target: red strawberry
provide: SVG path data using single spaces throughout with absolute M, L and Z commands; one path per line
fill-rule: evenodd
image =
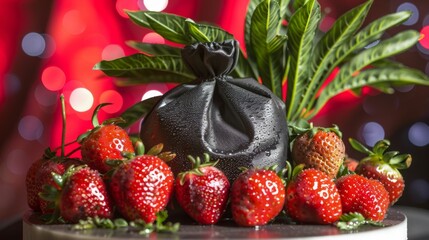
M 405 185 L 404 179 L 398 169 L 405 169 L 410 166 L 412 159 L 411 154 L 400 154 L 396 151 L 385 152 L 390 145 L 389 140 L 379 140 L 374 146 L 372 151 L 363 146 L 361 143 L 353 139 L 349 139 L 350 143 L 355 149 L 368 155 L 368 156 L 360 161 L 355 171 L 355 172 L 368 178 L 376 179 L 381 182 L 389 194 L 390 205 L 393 205 L 402 195 Z
M 285 197 L 285 190 L 283 181 L 276 173 L 276 172 L 270 169 L 249 169 L 239 175 L 232 185 L 231 192 L 231 207 L 233 219 L 238 225 L 245 226 L 258 226 L 266 224 L 277 216 L 281 211 L 284 205 Z
M 45 161 L 40 167 L 37 174 L 36 175 L 36 182 L 38 186 L 38 192 L 42 192 L 42 187 L 45 185 L 50 185 L 60 191 L 62 187 L 58 185 L 54 180 L 52 176 L 52 172 L 59 175 L 63 175 L 66 169 L 65 164 L 61 163 L 62 162 L 49 161 Z M 43 199 L 40 199 L 40 207 L 42 214 L 46 214 L 53 213 L 55 207 L 53 202 L 50 202 Z
M 95 109 L 92 120 L 94 127 L 92 130 L 80 136 L 78 140 L 81 144 L 81 153 L 83 162 L 92 168 L 97 170 L 101 173 L 105 173 L 113 168 L 106 163 L 107 160 L 117 160 L 124 159 L 124 154 L 129 153 L 134 153 L 134 150 L 132 142 L 127 132 L 122 128 L 114 124 L 121 119 L 111 119 L 104 122 L 100 125 L 97 119 L 97 114 L 101 107 L 108 105 L 106 104 L 101 104 Z
M 49 185 L 55 188 L 59 191 L 61 191 L 62 186 L 58 185 L 54 180 L 52 176 L 54 174 L 63 175 L 68 167 L 73 165 L 78 166 L 83 164 L 79 159 L 56 157 L 58 158 L 53 158 L 48 161 L 46 161 L 41 165 L 39 170 L 36 176 L 36 182 L 39 188 L 39 194 L 43 190 L 43 186 Z M 55 209 L 55 203 L 47 201 L 39 197 L 40 199 L 40 207 L 42 214 L 51 214 Z
M 374 221 L 382 221 L 385 217 L 385 215 L 389 206 L 389 197 L 388 193 L 380 182 L 376 180 L 366 178 L 366 177 L 355 174 L 351 174 L 343 176 L 336 180 L 336 185 L 340 194 L 343 213 L 350 213 L 357 212 L 363 215 L 367 219 Z
M 41 187 L 36 181 L 36 176 L 39 171 L 40 168 L 46 160 L 54 156 L 55 154 L 49 149 L 51 148 L 47 148 L 43 157 L 39 159 L 32 163 L 32 164 L 28 170 L 26 176 L 26 184 L 27 198 L 27 202 L 30 208 L 35 211 L 40 211 L 40 203 L 39 192 L 41 191 Z
M 102 178 L 97 171 L 84 166 L 72 167 L 65 173 L 64 185 L 61 194 L 59 205 L 61 217 L 67 222 L 76 223 L 81 219 L 85 219 L 89 217 L 112 218 L 113 216 L 111 201 Z
M 76 223 L 80 220 L 85 219 L 89 217 L 112 218 L 113 214 L 111 201 L 102 178 L 98 171 L 91 169 L 85 165 L 78 166 L 76 167 L 72 165 L 61 175 L 52 172 L 52 178 L 54 179 L 55 185 L 43 185 L 43 192 L 40 194 L 41 198 L 49 202 L 53 202 L 55 206 L 55 210 L 50 218 L 50 222 L 56 222 L 60 215 L 63 220 L 69 223 Z
M 176 179 L 175 188 L 175 195 L 179 204 L 190 217 L 202 224 L 214 224 L 218 222 L 224 211 L 227 204 L 230 184 L 227 178 L 222 171 L 215 167 L 216 162 L 209 162 L 210 158 L 208 154 L 204 154 L 205 160 L 202 165 L 199 157 L 195 158 L 188 156 L 188 159 L 193 163 L 193 169 L 186 172 L 180 173 Z
M 345 145 L 341 138 L 342 136 L 337 126 L 330 128 L 319 128 L 321 127 L 314 128 L 311 124 L 305 127 L 297 129 L 292 126 L 294 128 L 296 137 L 293 142 L 292 149 L 292 159 L 297 164 L 305 164 L 305 168 L 314 168 L 325 172 L 329 177 L 334 178 L 336 175 L 345 157 Z
M 76 159 L 71 159 L 66 156 L 64 151 L 65 127 L 66 119 L 64 97 L 62 94 L 60 97 L 62 108 L 63 131 L 62 132 L 63 140 L 61 150 L 61 155 L 57 157 L 57 150 L 52 151 L 49 147 L 45 151 L 43 157 L 32 164 L 27 173 L 26 180 L 27 195 L 28 203 L 31 209 L 37 211 L 41 210 L 43 214 L 52 213 L 53 209 L 48 203 L 48 202 L 40 198 L 39 194 L 42 190 L 42 186 L 46 185 L 50 185 L 54 186 L 58 191 L 60 188 L 53 180 L 52 176 L 52 172 L 61 175 L 63 174 L 66 168 L 72 164 L 80 165 L 80 161 Z
M 338 221 L 342 213 L 341 201 L 339 193 L 331 177 L 319 170 L 310 168 L 299 172 L 288 182 L 286 190 L 286 200 L 285 209 L 289 216 L 295 220 L 302 223 L 329 224 Z
M 169 200 L 173 189 L 174 177 L 170 168 L 160 157 L 156 156 L 159 151 L 153 155 L 149 155 L 151 151 L 146 155 L 141 155 L 140 146 L 137 150 L 139 155 L 128 161 L 123 161 L 118 167 L 113 174 L 110 183 L 111 192 L 116 205 L 122 216 L 129 220 L 143 219 L 147 223 L 152 223 L 156 218 L 156 214 L 165 208 Z

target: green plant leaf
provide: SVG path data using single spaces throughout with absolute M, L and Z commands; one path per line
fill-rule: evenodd
M 235 78 L 242 78 L 251 77 L 255 79 L 258 79 L 257 75 L 251 65 L 247 58 L 244 55 L 243 51 L 240 48 L 240 51 L 238 61 L 236 66 L 232 72 L 231 71 L 231 76 Z
M 403 22 L 407 20 L 411 15 L 411 13 L 407 11 L 403 11 L 395 13 L 386 15 L 370 23 L 346 43 L 338 47 L 335 54 L 336 58 L 334 62 L 326 73 L 321 79 L 326 79 L 333 69 L 337 66 L 353 57 L 355 53 L 360 51 L 361 49 L 374 42 L 379 40 L 386 30 L 398 25 Z
M 181 56 L 181 48 L 179 48 L 163 44 L 144 43 L 139 41 L 134 41 L 130 40 L 132 41 L 127 41 L 126 44 L 131 47 L 148 55 L 157 56 Z
M 288 8 L 289 4 L 290 4 L 290 0 L 278 0 L 280 8 L 280 13 L 282 20 L 283 18 L 285 19 L 289 19 L 291 14 Z
M 195 38 L 198 42 L 211 42 L 211 38 L 208 36 L 203 32 L 200 29 L 195 23 L 195 22 L 188 20 L 186 20 L 186 27 L 190 35 Z
M 417 70 L 409 68 L 375 68 L 366 70 L 360 73 L 349 81 L 339 82 L 340 81 L 331 82 L 326 88 L 320 95 L 317 104 L 315 108 L 315 112 L 321 109 L 328 99 L 332 98 L 339 93 L 347 90 L 352 89 L 360 88 L 364 86 L 373 86 L 377 84 L 392 85 L 390 84 L 401 85 L 416 84 L 429 86 L 429 77 L 423 73 Z
M 253 15 L 256 8 L 263 0 L 250 0 L 247 9 L 247 13 L 245 19 L 245 30 L 244 28 L 245 34 L 244 33 L 245 40 L 245 44 L 247 56 L 249 63 L 252 67 L 254 70 L 256 74 L 254 75 L 258 75 L 257 71 L 255 54 L 252 47 L 251 40 L 251 24 Z
M 152 30 L 159 34 L 166 39 L 173 42 L 184 44 L 188 44 L 192 43 L 192 38 L 187 34 L 186 27 L 186 18 L 177 15 L 160 12 L 144 11 L 137 11 L 135 12 L 127 12 L 128 15 L 133 22 L 141 26 Z
M 310 61 L 313 49 L 313 41 L 321 16 L 319 4 L 314 0 L 309 0 L 304 6 L 300 8 L 292 15 L 288 28 L 288 46 L 290 62 L 288 72 L 288 80 L 286 105 L 287 111 L 287 119 L 291 121 L 295 119 L 290 118 L 297 109 L 298 105 L 302 98 L 304 90 L 309 81 L 308 69 L 310 66 Z
M 345 82 L 351 78 L 359 71 L 368 66 L 372 63 L 377 61 L 400 53 L 408 49 L 417 43 L 420 35 L 417 31 L 412 30 L 408 30 L 398 34 L 393 37 L 383 41 L 377 45 L 371 48 L 365 50 L 355 56 L 348 62 L 342 66 L 338 74 L 330 85 L 340 84 L 341 82 Z
M 123 128 L 125 128 L 129 127 L 148 114 L 155 105 L 159 100 L 162 97 L 158 96 L 157 97 L 153 97 L 139 102 L 128 108 L 120 115 L 121 118 L 125 120 L 125 122 L 117 124 L 119 126 Z
M 116 77 L 128 78 L 128 80 L 123 79 L 118 81 L 118 85 L 128 85 L 152 82 L 169 82 L 182 83 L 191 81 L 195 79 L 194 75 L 188 70 L 180 57 L 176 56 L 149 56 L 142 54 L 135 54 L 133 55 L 109 61 L 102 61 L 95 65 L 93 69 L 103 71 L 106 75 Z
M 147 19 L 145 14 L 145 11 L 126 11 L 126 13 L 129 17 L 130 20 L 134 23 L 142 27 L 147 28 L 151 28 L 150 24 Z
M 145 14 L 148 21 L 151 27 L 154 31 L 162 36 L 167 39 L 173 42 L 185 44 L 188 44 L 192 42 L 192 40 L 187 33 L 185 28 L 187 19 L 176 15 L 157 12 L 146 12 Z
M 365 19 L 370 7 L 372 3 L 372 0 L 354 8 L 343 15 L 336 21 L 332 27 L 320 40 L 316 46 L 312 63 L 312 70 L 311 77 L 312 79 L 306 87 L 303 99 L 302 100 L 294 115 L 300 114 L 305 115 L 304 110 L 311 110 L 309 105 L 313 96 L 315 95 L 322 85 L 328 72 L 331 68 L 336 59 L 336 51 L 338 47 L 347 42 L 360 27 Z
M 294 0 L 293 3 L 293 7 L 296 11 L 297 10 L 305 5 L 308 1 L 309 0 Z
M 252 36 L 251 41 L 251 45 L 254 51 L 259 74 L 260 74 L 263 84 L 270 89 L 271 89 L 274 94 L 281 98 L 282 94 L 281 84 L 282 82 L 284 70 L 284 46 L 287 38 L 283 35 L 277 35 L 279 28 L 281 19 L 280 16 L 280 9 L 278 3 L 272 0 L 266 0 L 257 6 L 252 17 L 250 29 L 250 33 Z
M 197 41 L 202 42 L 225 42 L 223 41 L 234 39 L 234 36 L 228 32 L 220 28 L 211 25 L 203 24 L 199 24 L 192 21 L 188 20 L 187 19 L 186 22 L 190 35 L 194 37 Z

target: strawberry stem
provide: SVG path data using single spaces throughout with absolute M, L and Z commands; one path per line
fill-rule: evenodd
M 100 127 L 100 124 L 98 120 L 98 113 L 101 108 L 108 105 L 110 105 L 113 103 L 102 103 L 98 105 L 95 109 L 92 116 L 92 123 L 94 128 L 98 127 L 99 125 Z
M 69 152 L 65 157 L 67 157 L 67 158 L 71 156 L 73 154 L 81 149 L 81 147 L 80 146 L 76 148 Z
M 62 94 L 61 93 L 60 97 L 62 113 L 62 134 L 61 151 L 61 158 L 64 158 L 65 152 L 65 146 L 66 128 L 66 115 L 65 104 L 64 95 Z

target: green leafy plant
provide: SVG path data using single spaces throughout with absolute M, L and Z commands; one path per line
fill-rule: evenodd
M 320 31 L 319 26 L 322 17 L 320 5 L 316 0 L 250 0 L 245 21 L 245 39 L 246 53 L 241 51 L 237 65 L 232 73 L 232 77 L 253 77 L 272 90 L 274 94 L 285 100 L 287 109 L 286 118 L 289 122 L 295 122 L 301 119 L 308 120 L 315 116 L 330 99 L 342 92 L 351 90 L 359 94 L 362 87 L 369 86 L 389 94 L 394 91 L 393 86 L 410 84 L 429 85 L 429 78 L 421 72 L 391 60 L 389 58 L 407 50 L 417 43 L 420 36 L 419 32 L 412 30 L 403 31 L 389 38 L 384 37 L 385 32 L 407 20 L 412 14 L 407 11 L 397 12 L 383 16 L 362 27 L 363 23 L 372 3 L 370 0 L 350 10 L 340 17 L 327 32 Z M 141 52 L 133 55 L 110 61 L 102 61 L 95 65 L 94 69 L 101 70 L 109 76 L 118 77 L 118 85 L 144 84 L 150 82 L 163 82 L 186 83 L 195 79 L 182 61 L 179 48 L 161 44 L 149 44 L 133 41 L 127 44 Z M 200 42 L 223 41 L 234 38 L 233 35 L 218 27 L 207 24 L 197 23 L 190 19 L 171 14 L 147 11 L 127 12 L 132 21 L 140 26 L 154 31 L 169 41 L 185 45 Z M 133 111 L 133 109 L 148 109 L 148 103 L 138 103 L 124 113 L 133 120 L 147 111 Z M 336 69 L 340 69 L 331 82 L 325 83 L 326 79 Z M 366 47 L 376 41 L 380 42 L 374 46 Z M 144 108 L 139 108 L 138 104 L 144 104 Z M 285 97 L 282 89 L 287 88 Z

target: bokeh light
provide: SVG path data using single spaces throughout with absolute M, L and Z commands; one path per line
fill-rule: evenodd
M 423 203 L 429 200 L 429 183 L 427 180 L 423 179 L 417 179 L 413 181 L 412 181 L 409 186 L 411 192 L 413 192 L 413 195 L 412 195 L 414 202 L 419 203 Z
M 379 123 L 375 122 L 366 122 L 362 128 L 362 136 L 366 145 L 371 146 L 371 147 L 375 145 L 376 142 L 383 139 L 385 135 L 385 132 L 383 128 Z
M 84 88 L 77 88 L 71 92 L 69 102 L 71 106 L 75 111 L 80 112 L 85 112 L 89 110 L 92 106 L 94 102 L 94 98 L 92 94 L 88 89 Z
M 116 3 L 116 9 L 120 16 L 125 17 L 123 18 L 128 18 L 128 16 L 125 12 L 124 10 L 135 10 L 139 9 L 139 7 L 137 3 L 137 0 L 117 0 Z
M 44 38 L 41 34 L 33 32 L 30 32 L 23 37 L 21 45 L 23 50 L 27 55 L 32 56 L 38 56 L 42 55 L 45 50 L 46 46 L 46 43 Z
M 150 32 L 150 33 L 145 34 L 142 40 L 142 42 L 147 43 L 159 44 L 163 44 L 165 43 L 165 39 L 160 35 L 159 34 L 154 32 Z
M 142 97 L 142 101 L 150 98 L 163 95 L 160 91 L 156 90 L 150 90 L 146 92 L 145 92 Z
M 100 95 L 100 99 L 99 102 L 102 103 L 113 103 L 102 108 L 105 112 L 113 114 L 113 113 L 117 113 L 122 108 L 123 104 L 123 98 L 121 94 L 114 90 L 107 90 Z
M 162 11 L 166 8 L 168 4 L 168 0 L 139 0 L 138 4 L 141 9 L 146 9 L 150 11 Z M 143 5 L 141 4 L 142 2 L 143 4 Z
M 421 37 L 419 41 L 419 44 L 426 49 L 429 49 L 429 25 L 428 25 L 426 26 L 425 26 L 421 29 L 420 34 L 421 32 Z
M 76 35 L 80 34 L 84 32 L 86 28 L 86 24 L 84 20 L 82 18 L 81 13 L 77 10 L 71 10 L 67 12 L 64 15 L 62 23 L 64 28 L 64 30 L 68 31 L 71 35 Z
M 409 2 L 405 2 L 401 4 L 400 4 L 397 9 L 397 12 L 402 11 L 409 11 L 412 13 L 411 17 L 401 24 L 409 26 L 412 25 L 413 25 L 418 22 L 419 16 L 419 11 L 417 7 L 413 3 Z
M 63 70 L 60 68 L 56 66 L 49 66 L 44 69 L 42 73 L 41 79 L 44 86 L 49 90 L 53 91 L 57 91 L 63 88 L 66 81 L 66 76 Z
M 145 100 L 150 98 L 163 95 L 163 94 L 169 90 L 168 86 L 166 84 L 162 83 L 149 83 L 151 84 L 147 84 L 145 91 L 145 92 L 142 97 L 141 100 Z
M 126 56 L 122 47 L 116 44 L 110 44 L 105 47 L 102 52 L 102 59 L 105 60 L 113 60 L 122 57 Z
M 49 58 L 55 53 L 56 47 L 55 41 L 53 37 L 51 35 L 47 34 L 42 34 L 43 37 L 45 41 L 45 49 L 43 53 L 40 57 L 45 58 Z
M 42 121 L 38 118 L 34 116 L 30 115 L 27 115 L 22 118 L 19 122 L 18 129 L 20 136 L 25 139 L 30 141 L 34 140 L 38 140 L 42 135 L 44 130 L 44 127 Z
M 420 122 L 418 122 L 413 124 L 410 128 L 408 132 L 408 137 L 411 143 L 415 145 L 416 146 L 421 147 L 425 146 L 429 144 L 429 127 L 426 123 Z

